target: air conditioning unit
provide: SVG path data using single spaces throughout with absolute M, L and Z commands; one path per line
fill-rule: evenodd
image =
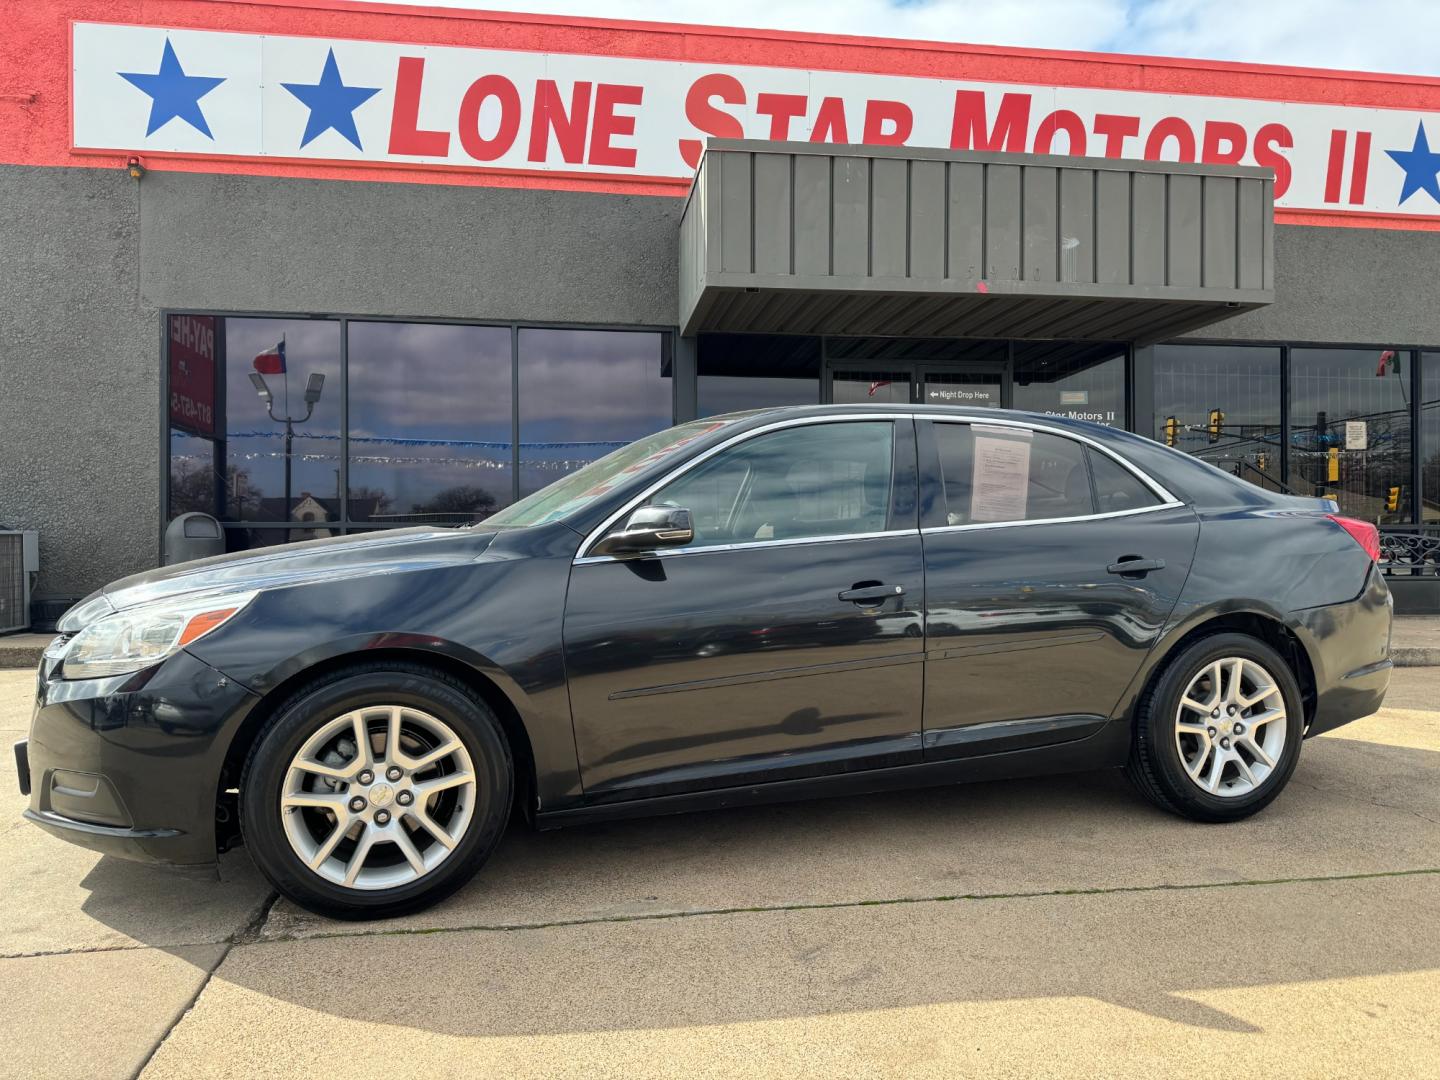
M 0 633 L 28 630 L 30 626 L 30 601 L 31 589 L 39 570 L 39 552 L 38 531 L 0 530 Z

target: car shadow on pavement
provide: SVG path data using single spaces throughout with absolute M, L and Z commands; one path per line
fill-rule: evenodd
M 609 823 L 538 834 L 516 824 L 476 881 L 433 910 L 385 923 L 341 923 L 314 917 L 283 902 L 240 937 L 257 943 L 231 951 L 213 983 L 323 1013 L 453 1035 L 496 1036 L 719 1024 L 950 1002 L 1082 995 L 1200 1029 L 1251 1033 L 1254 1025 L 1198 998 L 1208 990 L 1440 969 L 1440 875 L 1411 873 L 1440 868 L 1440 752 L 1343 738 L 1309 743 L 1292 787 L 1263 814 L 1231 826 L 1196 826 L 1143 804 L 1116 771 L 893 793 Z M 143 941 L 165 905 L 205 903 L 203 890 L 174 899 L 163 873 L 106 859 L 85 878 L 87 914 Z M 368 993 L 368 980 L 336 978 L 338 971 L 386 970 L 387 986 L 416 986 L 415 996 Z M 227 857 L 227 874 L 240 874 L 241 852 Z M 450 993 L 421 993 L 440 978 Z
M 203 944 L 241 937 L 269 907 L 274 895 L 243 848 L 220 856 L 217 869 L 191 872 L 178 871 L 111 856 L 100 857 L 79 884 L 88 894 L 81 907 L 87 916 L 145 944 Z M 165 933 L 157 932 L 160 926 L 168 927 Z

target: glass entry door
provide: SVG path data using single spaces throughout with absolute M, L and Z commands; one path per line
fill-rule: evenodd
M 998 408 L 1004 405 L 1005 383 L 1003 367 L 997 365 L 896 363 L 891 361 L 871 364 L 860 362 L 833 363 L 827 366 L 824 401 L 838 404 L 926 404 Z
M 913 404 L 914 371 L 906 366 L 887 365 L 886 367 L 841 367 L 828 372 L 826 401 L 839 404 Z

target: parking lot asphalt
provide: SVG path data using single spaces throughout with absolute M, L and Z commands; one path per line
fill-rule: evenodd
M 1152 810 L 1113 773 L 948 788 L 600 825 L 537 835 L 514 827 L 488 868 L 454 898 L 422 915 L 380 924 L 332 923 L 276 901 L 241 850 L 222 859 L 221 881 L 195 880 L 84 853 L 22 822 L 12 758 L 0 759 L 0 1077 L 383 1076 L 1143 1076 L 1440 1076 L 1440 668 L 1399 669 L 1384 712 L 1308 743 L 1289 790 L 1263 814 L 1236 826 L 1197 826 Z M 0 741 L 24 737 L 32 674 L 0 671 Z

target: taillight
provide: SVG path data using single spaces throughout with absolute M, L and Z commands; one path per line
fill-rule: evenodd
M 1374 524 L 1364 521 L 1332 514 L 1327 516 L 1349 534 L 1367 553 L 1372 561 L 1378 561 L 1380 556 L 1380 542 L 1378 529 Z

